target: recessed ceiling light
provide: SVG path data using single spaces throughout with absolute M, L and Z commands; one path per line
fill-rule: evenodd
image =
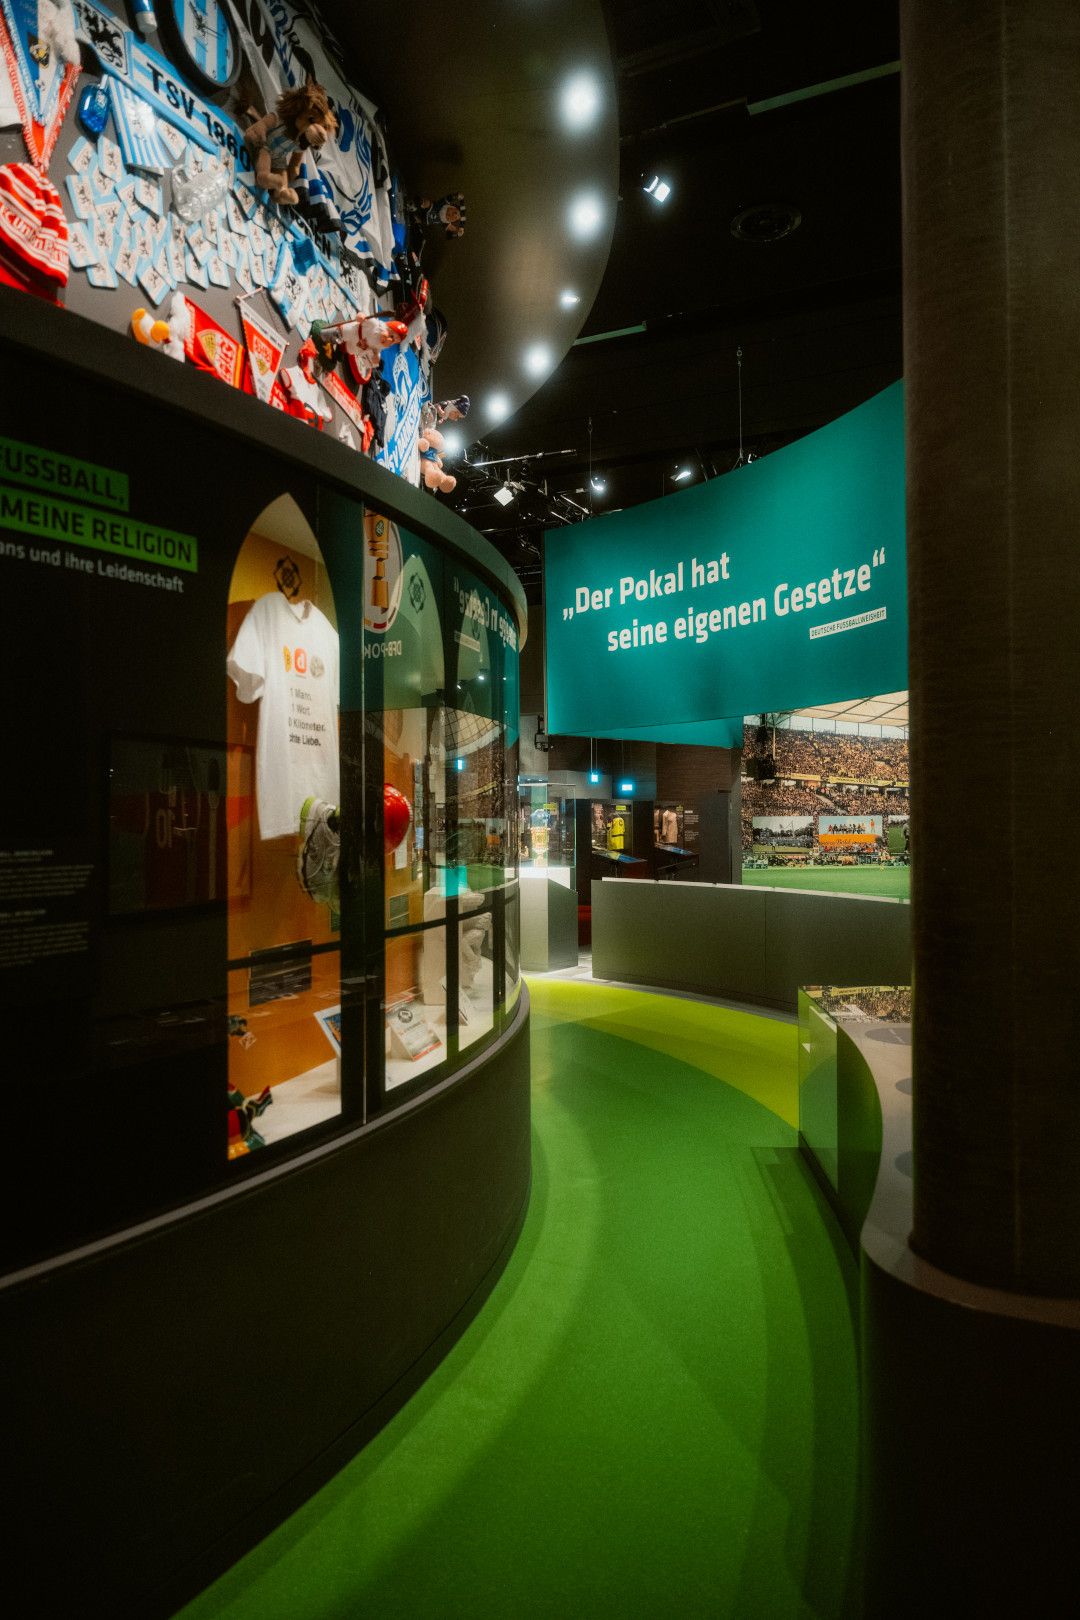
M 742 208 L 732 219 L 730 225 L 731 234 L 738 240 L 761 244 L 778 241 L 793 233 L 800 226 L 802 219 L 801 211 L 793 204 L 783 203 L 762 203 Z
M 571 233 L 581 240 L 587 240 L 594 236 L 602 226 L 604 218 L 604 210 L 599 197 L 593 192 L 584 192 L 579 194 L 572 200 L 568 212 L 568 223 Z
M 570 289 L 565 289 L 561 292 L 559 302 L 563 308 L 571 308 L 580 303 L 580 297 L 577 293 Z
M 669 182 L 654 174 L 643 189 L 657 204 L 663 204 L 671 194 L 672 187 Z
M 565 82 L 559 96 L 560 113 L 565 127 L 573 131 L 580 131 L 588 128 L 597 120 L 602 104 L 602 96 L 600 84 L 594 75 L 588 72 L 578 72 Z
M 552 369 L 552 354 L 548 346 L 543 344 L 535 344 L 526 350 L 523 359 L 524 368 L 531 376 L 542 376 Z
M 485 411 L 488 418 L 493 422 L 499 422 L 505 419 L 510 413 L 510 399 L 504 392 L 498 392 L 489 396 L 486 402 Z

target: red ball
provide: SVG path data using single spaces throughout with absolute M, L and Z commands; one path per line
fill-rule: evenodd
M 384 787 L 384 850 L 387 855 L 395 850 L 405 836 L 411 819 L 411 807 L 405 796 L 388 782 Z

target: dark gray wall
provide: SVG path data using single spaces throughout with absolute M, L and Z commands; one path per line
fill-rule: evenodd
M 901 983 L 910 982 L 910 909 L 896 901 L 719 885 L 604 881 L 592 885 L 593 976 L 762 1002 L 795 1010 L 799 985 Z

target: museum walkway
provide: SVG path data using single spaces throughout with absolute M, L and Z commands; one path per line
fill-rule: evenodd
M 432 1377 L 369 1446 L 275 1532 L 183 1611 L 184 1620 L 311 1620 L 523 1616 L 842 1616 L 852 1610 L 857 1441 L 855 1263 L 795 1146 L 796 1024 L 708 1003 L 551 977 L 532 979 L 534 1174 L 531 1208 L 515 1253 L 483 1309 Z M 259 1389 L 255 1362 L 237 1440 L 275 1393 Z M 296 1354 L 303 1355 L 303 1323 L 295 1324 Z

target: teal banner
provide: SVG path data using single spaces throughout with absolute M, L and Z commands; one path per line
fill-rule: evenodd
M 686 492 L 545 534 L 548 730 L 553 733 L 599 736 L 723 719 L 750 713 L 787 710 L 907 688 L 907 638 L 903 390 L 899 382 L 845 416 L 762 460 Z

